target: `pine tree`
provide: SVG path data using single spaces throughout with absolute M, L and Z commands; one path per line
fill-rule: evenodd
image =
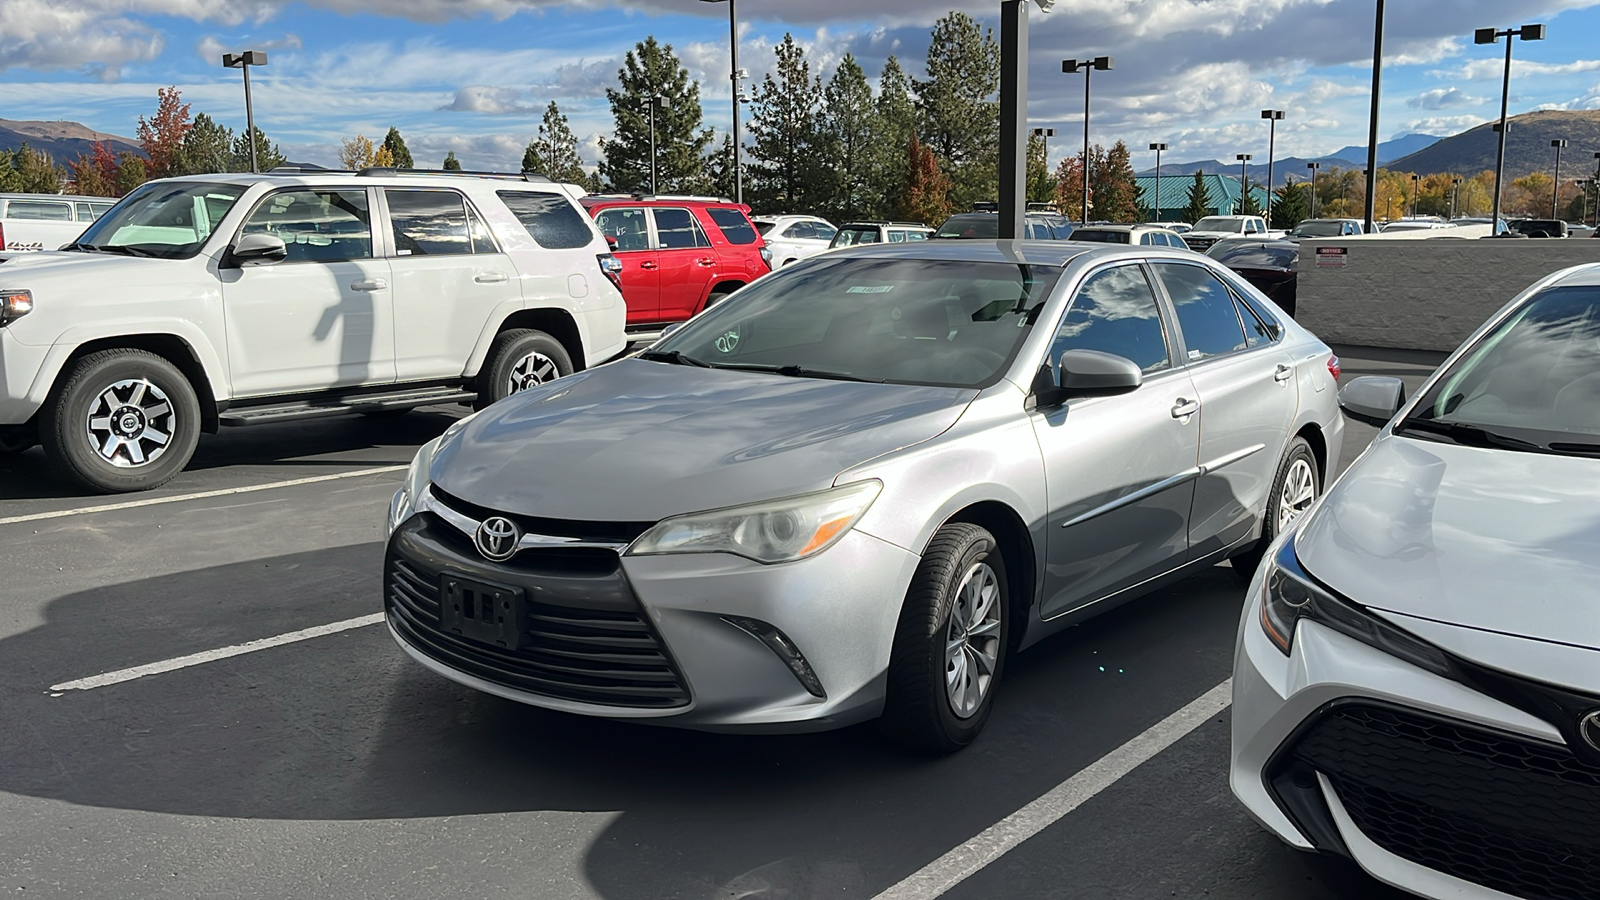
M 460 162 L 457 158 L 453 151 L 449 151 L 441 164 L 441 168 L 446 171 L 461 171 L 462 167 Z
M 250 137 L 254 137 L 257 164 L 259 171 L 266 172 L 286 163 L 286 158 L 281 152 L 278 146 L 270 143 L 264 133 L 257 126 L 249 136 L 242 132 L 234 138 L 232 148 L 232 159 L 230 171 L 247 172 L 250 168 Z
M 714 136 L 703 126 L 698 83 L 690 80 L 688 70 L 681 65 L 670 45 L 660 45 L 652 35 L 626 54 L 623 68 L 618 71 L 619 88 L 606 90 L 615 121 L 614 136 L 602 144 L 601 174 L 617 191 L 630 192 L 648 189 L 650 176 L 649 103 L 658 95 L 664 97 L 667 109 L 655 111 L 657 151 L 658 191 L 693 190 L 704 187 L 703 157 Z
M 1120 139 L 1109 151 L 1096 146 L 1093 153 L 1094 163 L 1091 173 L 1092 210 L 1095 218 L 1120 223 L 1136 222 L 1140 212 L 1137 180 L 1128 147 Z
M 1047 143 L 1043 136 L 1035 136 L 1030 133 L 1026 161 L 1025 197 L 1029 203 L 1053 203 L 1057 201 L 1057 180 L 1049 171 L 1047 157 Z
M 777 210 L 799 211 L 813 206 L 819 194 L 816 183 L 820 170 L 820 152 L 819 115 L 822 99 L 821 81 L 813 76 L 803 48 L 788 33 L 775 49 L 777 78 L 770 73 L 765 76 L 755 96 L 755 109 L 750 123 L 751 191 L 758 205 Z
M 233 149 L 235 137 L 231 129 L 218 123 L 206 113 L 198 113 L 182 139 L 180 155 L 184 174 L 202 174 L 238 171 L 234 166 Z
M 846 54 L 823 92 L 822 110 L 819 119 L 820 157 L 832 163 L 820 172 L 823 192 L 817 203 L 818 213 L 848 219 L 876 215 L 878 205 L 873 189 L 878 180 L 880 155 L 878 149 L 881 131 L 877 108 L 865 74 L 852 55 Z
M 1194 174 L 1193 183 L 1190 187 L 1187 196 L 1187 206 L 1183 213 L 1185 221 L 1193 223 L 1210 214 L 1214 206 L 1209 194 L 1209 190 L 1206 184 L 1203 171 L 1197 170 Z
M 1256 198 L 1254 189 L 1258 186 L 1250 185 L 1247 181 L 1241 184 L 1241 200 L 1238 214 L 1252 216 L 1261 215 L 1261 207 Z
M 519 172 L 528 173 L 539 173 L 544 165 L 539 152 L 537 137 L 530 140 L 524 151 Z
M 67 168 L 55 164 L 48 153 L 30 148 L 25 142 L 17 150 L 12 152 L 0 151 L 0 191 L 55 194 L 62 193 L 62 185 L 68 178 Z
M 388 150 L 393 167 L 401 169 L 414 169 L 414 160 L 398 128 L 391 126 L 383 140 L 382 147 Z
M 124 196 L 148 180 L 147 171 L 144 159 L 131 151 L 125 151 L 118 155 L 117 163 L 116 196 Z
M 182 173 L 181 144 L 190 126 L 190 104 L 182 103 L 180 91 L 174 86 L 158 89 L 158 109 L 149 121 L 141 115 L 138 119 L 136 135 L 149 162 L 146 168 L 149 178 L 161 178 Z
M 908 180 L 899 202 L 899 216 L 909 220 L 923 222 L 937 227 L 950 214 L 947 198 L 950 187 L 950 178 L 940 171 L 938 159 L 932 148 L 925 145 L 913 134 L 908 146 Z
M 708 183 L 713 193 L 718 196 L 732 198 L 737 191 L 732 166 L 732 136 L 724 135 L 723 141 L 717 150 L 706 157 L 704 164 Z M 590 192 L 599 192 L 592 188 Z
M 1294 227 L 1307 217 L 1309 205 L 1309 186 L 1305 183 L 1289 182 L 1275 192 L 1273 215 L 1273 228 L 1289 229 Z
M 569 183 L 582 183 L 585 175 L 577 149 L 578 141 L 571 129 L 568 119 L 559 109 L 558 105 L 552 100 L 546 109 L 536 137 L 529 149 L 534 151 L 538 167 L 530 171 L 537 171 L 558 182 Z M 524 167 L 529 161 L 525 152 Z
M 891 55 L 886 61 L 880 75 L 877 108 L 881 138 L 878 144 L 880 189 L 878 193 L 876 215 L 892 216 L 898 208 L 909 178 L 908 155 L 905 149 L 917 132 L 917 118 L 916 107 L 911 95 L 911 83 L 895 56 Z
M 916 82 L 920 132 L 939 157 L 942 166 L 950 175 L 952 183 L 951 204 L 964 209 L 974 200 L 990 199 L 997 194 L 998 131 L 999 111 L 995 96 L 999 83 L 999 51 L 992 29 L 983 29 L 976 20 L 961 12 L 951 12 L 936 22 L 928 52 L 926 68 L 929 80 Z

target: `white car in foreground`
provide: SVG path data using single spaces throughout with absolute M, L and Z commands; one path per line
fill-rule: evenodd
M 1250 589 L 1236 644 L 1231 789 L 1266 827 L 1292 846 L 1348 857 L 1381 881 L 1434 899 L 1528 897 L 1564 900 L 1600 897 L 1600 364 L 1600 265 L 1586 265 L 1545 278 L 1496 315 L 1441 367 L 1409 404 L 1396 378 L 1354 379 L 1340 394 L 1347 413 L 1374 422 L 1395 418 L 1319 503 L 1269 549 Z

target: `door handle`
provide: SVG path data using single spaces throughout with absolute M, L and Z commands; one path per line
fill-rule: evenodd
M 699 266 L 704 267 L 712 267 L 716 264 L 714 259 L 708 258 L 701 258 L 696 261 Z
M 1180 398 L 1171 410 L 1172 417 L 1179 419 L 1186 418 L 1198 412 L 1201 409 L 1199 401 L 1189 400 L 1184 398 Z
M 653 270 L 660 268 L 657 262 L 651 261 L 644 261 L 639 264 L 640 269 Z
M 1280 362 L 1277 366 L 1274 376 L 1274 380 L 1279 383 L 1287 382 L 1293 375 L 1293 368 Z
M 350 285 L 351 290 L 359 292 L 375 292 L 384 291 L 388 289 L 387 281 L 383 279 L 367 279 L 354 282 Z
M 504 283 L 508 281 L 508 277 L 505 273 L 497 272 L 486 272 L 476 275 L 474 279 L 476 283 L 483 284 L 493 284 Z

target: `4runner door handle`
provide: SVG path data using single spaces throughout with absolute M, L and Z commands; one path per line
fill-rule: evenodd
M 711 267 L 716 264 L 714 259 L 708 258 L 701 258 L 696 261 L 699 266 L 704 267 Z
M 354 282 L 349 286 L 353 291 L 362 292 L 373 292 L 384 291 L 388 289 L 387 281 L 383 279 L 369 279 Z
M 654 270 L 658 268 L 658 263 L 651 261 L 644 261 L 639 264 L 641 269 Z
M 485 272 L 475 276 L 475 282 L 481 284 L 496 284 L 508 281 L 508 277 L 505 273 L 499 272 Z
M 1274 376 L 1274 380 L 1280 383 L 1288 381 L 1293 376 L 1293 371 L 1292 367 L 1280 363 L 1277 367 Z
M 1172 417 L 1180 419 L 1185 418 L 1199 412 L 1201 407 L 1198 401 L 1190 400 L 1183 398 L 1179 398 L 1178 402 L 1171 410 Z

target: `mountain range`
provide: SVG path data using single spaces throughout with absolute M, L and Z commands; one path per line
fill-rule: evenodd
M 1350 169 L 1364 169 L 1366 165 L 1366 147 L 1352 145 L 1326 156 L 1310 158 L 1298 157 L 1277 158 L 1272 165 L 1273 187 L 1283 186 L 1291 176 L 1297 181 L 1304 181 L 1309 174 L 1307 163 L 1317 162 L 1325 173 L 1335 168 Z M 1445 140 L 1436 136 L 1411 133 L 1378 144 L 1378 163 L 1382 166 Z M 1165 176 L 1187 176 L 1199 171 L 1215 174 L 1236 175 L 1240 170 L 1240 163 L 1236 161 L 1209 160 L 1180 163 L 1161 163 L 1161 174 Z M 1248 176 L 1252 182 L 1264 182 L 1269 174 L 1265 161 L 1252 160 L 1247 167 Z M 1151 167 L 1138 175 L 1156 175 L 1155 167 Z
M 1569 143 L 1563 150 L 1563 179 L 1594 172 L 1600 163 L 1600 110 L 1545 110 L 1521 114 L 1510 118 L 1506 144 L 1506 174 L 1513 179 L 1538 171 L 1551 173 L 1556 156 L 1551 141 L 1565 139 Z M 1453 173 L 1468 177 L 1494 168 L 1498 139 L 1493 123 L 1486 123 L 1395 160 L 1388 168 L 1422 174 Z
M 74 160 L 81 154 L 90 154 L 96 142 L 107 142 L 113 154 L 129 151 L 143 155 L 138 143 L 133 139 L 95 131 L 75 122 L 61 121 L 23 121 L 0 119 L 0 150 L 13 151 L 25 144 L 31 148 L 48 153 L 57 164 L 64 165 Z

